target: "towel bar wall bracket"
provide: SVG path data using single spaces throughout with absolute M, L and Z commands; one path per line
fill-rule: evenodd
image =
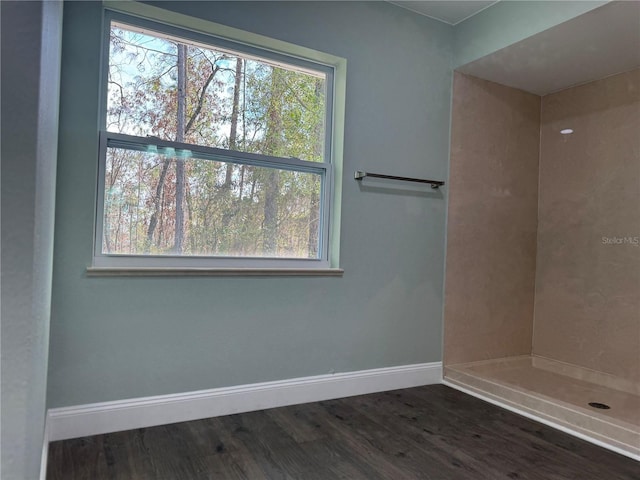
M 380 174 L 373 173 L 362 171 L 355 171 L 354 176 L 354 180 L 360 181 L 366 177 L 388 179 L 411 182 L 419 183 L 423 183 L 430 184 L 432 189 L 440 189 L 438 188 L 446 183 L 442 181 L 426 179 L 422 179 L 407 177 L 403 177 Z

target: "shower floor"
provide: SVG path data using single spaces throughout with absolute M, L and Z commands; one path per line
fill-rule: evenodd
M 458 386 L 497 402 L 561 426 L 595 440 L 626 454 L 640 460 L 640 385 L 606 374 L 536 356 L 521 356 L 501 359 L 446 366 L 444 370 L 444 379 L 453 386 Z M 607 405 L 611 409 L 599 409 L 589 406 L 590 401 Z

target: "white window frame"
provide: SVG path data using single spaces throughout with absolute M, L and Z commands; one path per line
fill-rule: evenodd
M 177 25 L 129 14 L 106 9 L 104 17 L 104 35 L 103 39 L 100 112 L 98 182 L 94 237 L 93 269 L 120 269 L 142 268 L 159 269 L 264 269 L 303 270 L 337 268 L 339 216 L 339 197 L 335 190 L 337 183 L 341 183 L 341 175 L 335 175 L 336 152 L 342 153 L 342 131 L 336 136 L 336 68 L 341 68 L 342 101 L 338 103 L 338 119 L 342 125 L 344 113 L 344 71 L 347 62 L 342 59 L 306 49 L 312 55 L 302 56 L 285 51 L 293 49 L 273 49 L 272 44 L 288 46 L 288 44 L 227 27 L 210 28 L 205 33 L 186 28 L 184 17 Z M 322 162 L 313 162 L 292 158 L 281 158 L 162 140 L 152 137 L 140 137 L 110 132 L 106 130 L 110 32 L 111 22 L 129 25 L 203 44 L 207 44 L 214 48 L 229 50 L 247 56 L 324 73 L 326 77 L 325 88 L 326 107 L 324 156 Z M 102 253 L 104 210 L 106 157 L 108 147 L 145 150 L 150 146 L 189 150 L 195 158 L 313 173 L 321 176 L 319 255 L 317 259 L 270 257 L 247 257 L 107 254 Z M 252 38 L 253 42 L 237 41 L 244 34 Z M 153 13 L 165 12 L 154 7 L 143 6 Z M 214 31 L 220 30 L 233 34 L 223 37 Z M 170 16 L 181 18 L 185 16 L 175 14 Z M 210 27 L 218 25 L 205 22 Z M 122 2 L 128 4 L 138 2 Z

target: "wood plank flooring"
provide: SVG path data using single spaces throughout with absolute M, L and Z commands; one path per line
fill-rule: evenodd
M 306 480 L 353 479 L 513 480 L 640 480 L 640 463 L 575 438 L 442 385 L 422 387 L 274 409 L 69 440 L 51 443 L 47 480 L 117 480 L 302 479 Z

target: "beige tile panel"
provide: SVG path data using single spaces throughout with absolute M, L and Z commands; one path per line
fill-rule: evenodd
M 449 182 L 444 341 L 444 362 L 450 364 L 531 353 L 536 241 L 539 128 L 540 97 L 490 82 L 456 73 L 454 79 L 451 154 Z
M 539 212 L 533 353 L 615 376 L 637 384 L 640 380 L 640 69 L 545 96 L 542 101 Z M 573 128 L 574 134 L 565 136 L 558 134 L 562 128 Z

